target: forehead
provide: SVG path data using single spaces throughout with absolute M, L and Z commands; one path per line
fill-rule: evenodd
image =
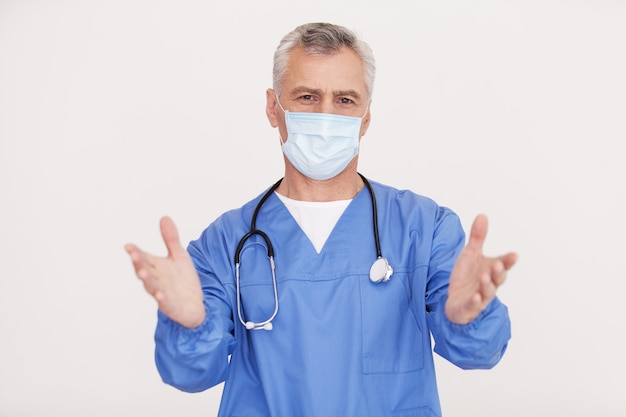
M 282 89 L 286 93 L 293 89 L 304 86 L 312 88 L 331 91 L 354 90 L 366 95 L 365 71 L 363 62 L 355 52 L 346 47 L 342 47 L 337 53 L 329 54 L 313 54 L 305 52 L 302 48 L 298 47 L 292 50 L 288 58 L 284 76 L 282 82 Z

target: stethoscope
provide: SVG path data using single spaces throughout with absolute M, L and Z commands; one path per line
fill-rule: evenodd
M 258 214 L 262 206 L 269 197 L 278 187 L 282 181 L 282 177 L 266 192 L 260 200 L 255 209 L 251 221 L 250 230 L 243 236 L 239 242 L 235 252 L 234 260 L 236 271 L 237 311 L 240 322 L 249 330 L 272 330 L 273 326 L 272 321 L 278 313 L 278 300 L 277 285 L 275 273 L 274 252 L 273 247 L 267 234 L 256 228 L 256 222 Z M 242 314 L 240 284 L 240 257 L 245 243 L 252 235 L 259 235 L 265 242 L 271 270 L 274 298 L 274 311 L 267 320 L 259 322 L 245 321 Z M 360 172 L 359 174 L 370 193 L 373 216 L 373 230 L 377 257 L 371 266 L 369 274 L 370 280 L 374 283 L 378 283 L 388 281 L 393 272 L 392 268 L 389 264 L 388 260 L 382 256 L 378 229 L 377 208 L 375 195 L 372 187 L 369 182 Z

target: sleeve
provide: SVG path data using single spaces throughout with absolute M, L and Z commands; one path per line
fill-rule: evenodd
M 220 383 L 226 379 L 228 372 L 229 356 L 233 351 L 235 342 L 233 316 L 227 292 L 214 271 L 219 268 L 220 264 L 226 265 L 227 259 L 212 257 L 209 263 L 207 254 L 208 247 L 201 242 L 207 238 L 204 236 L 197 241 L 191 242 L 188 249 L 200 278 L 204 295 L 206 317 L 203 323 L 195 329 L 190 329 L 178 324 L 159 311 L 155 337 L 155 359 L 158 370 L 164 382 L 186 392 L 200 392 Z
M 465 243 L 465 236 L 458 217 L 448 209 L 441 208 L 435 225 L 428 277 L 426 296 L 427 321 L 435 343 L 434 352 L 463 369 L 490 369 L 498 363 L 506 350 L 511 334 L 510 321 L 507 308 L 497 297 L 470 323 L 463 325 L 456 324 L 450 321 L 444 313 L 450 274 L 457 258 Z

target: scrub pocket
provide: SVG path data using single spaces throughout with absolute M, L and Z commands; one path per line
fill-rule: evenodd
M 362 316 L 363 352 L 363 370 L 365 374 L 399 373 L 416 371 L 422 369 L 424 365 L 423 336 L 420 328 L 410 307 L 408 297 L 403 283 L 407 278 L 406 274 L 395 273 L 388 282 L 372 283 L 367 276 L 360 279 L 360 285 Z

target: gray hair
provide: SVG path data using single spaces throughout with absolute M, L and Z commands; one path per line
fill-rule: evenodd
M 371 49 L 368 44 L 358 38 L 356 34 L 345 27 L 326 23 L 307 23 L 299 26 L 283 37 L 274 54 L 273 75 L 273 87 L 277 95 L 280 96 L 281 83 L 286 70 L 287 60 L 292 50 L 297 47 L 302 47 L 306 53 L 315 54 L 333 54 L 338 52 L 343 45 L 357 54 L 363 62 L 368 99 L 372 97 L 375 74 L 375 60 Z

